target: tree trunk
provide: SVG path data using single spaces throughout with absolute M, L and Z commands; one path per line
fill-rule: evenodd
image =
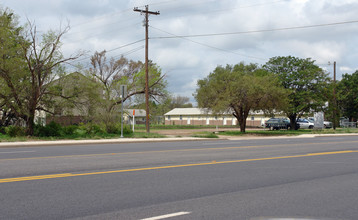
M 246 131 L 246 118 L 242 117 L 241 117 L 239 121 L 240 128 L 240 132 L 241 132 L 245 133 Z
M 28 110 L 28 115 L 26 119 L 26 134 L 32 136 L 34 132 L 34 122 L 36 109 L 36 105 L 33 101 L 29 103 Z
M 290 120 L 290 127 L 291 125 L 290 130 L 296 130 L 297 128 L 296 127 L 296 123 L 297 125 L 296 120 L 297 114 L 292 114 L 288 116 Z
M 35 114 L 31 115 L 27 118 L 26 125 L 27 129 L 26 130 L 26 134 L 32 136 L 34 132 L 34 115 Z
M 240 108 L 239 110 L 234 109 L 234 113 L 235 112 L 233 115 L 237 118 L 240 128 L 240 132 L 246 132 L 246 121 L 248 114 L 248 110 L 247 112 L 242 109 L 244 108 Z

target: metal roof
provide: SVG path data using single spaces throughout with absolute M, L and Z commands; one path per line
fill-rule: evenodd
M 172 115 L 170 116 L 185 115 L 212 115 L 212 113 L 210 110 L 203 108 L 175 108 L 170 111 L 164 114 L 165 116 Z M 264 113 L 262 110 L 259 110 L 255 111 L 250 111 L 249 115 L 264 115 Z M 232 115 L 231 111 L 226 113 L 219 114 L 222 115 Z
M 135 110 L 135 117 L 145 117 L 146 115 L 146 111 L 142 109 L 126 109 L 124 110 L 125 112 L 128 116 L 133 117 L 133 110 Z
M 165 115 L 207 115 L 212 113 L 207 110 L 208 109 L 193 108 L 175 108 L 170 111 L 164 114 Z

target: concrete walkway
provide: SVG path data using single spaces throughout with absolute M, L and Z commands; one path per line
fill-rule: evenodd
M 13 142 L 0 142 L 0 148 L 13 147 L 47 146 L 62 145 L 75 145 L 98 144 L 111 144 L 115 143 L 119 144 L 124 143 L 133 143 L 156 142 L 193 141 L 206 141 L 211 140 L 209 141 L 224 140 L 244 140 L 267 139 L 281 139 L 304 138 L 326 137 L 337 136 L 357 136 L 358 140 L 358 133 L 346 133 L 344 134 L 305 134 L 297 136 L 270 136 L 266 137 L 260 136 L 225 136 L 221 135 L 218 139 L 216 138 L 208 138 L 186 137 L 164 138 L 126 138 L 110 139 L 88 140 L 67 140 L 45 141 L 35 141 Z

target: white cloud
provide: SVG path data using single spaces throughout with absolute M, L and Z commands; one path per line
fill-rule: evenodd
M 59 28 L 60 23 L 70 19 L 71 29 L 64 39 L 63 51 L 66 56 L 80 49 L 90 52 L 113 49 L 144 38 L 143 15 L 133 11 L 133 7 L 149 4 L 150 10 L 155 11 L 160 11 L 160 15 L 149 17 L 151 26 L 176 35 L 187 35 L 253 31 L 331 23 L 356 20 L 358 4 L 357 0 L 300 0 L 272 1 L 258 0 L 254 2 L 239 0 L 222 0 L 218 1 L 198 0 L 173 0 L 169 1 L 157 0 L 96 0 L 80 1 L 58 0 L 54 1 L 42 0 L 26 0 L 21 1 L 3 0 L 1 5 L 10 7 L 19 15 L 22 23 L 26 22 L 26 17 L 35 22 L 42 31 Z M 220 36 L 190 38 L 186 40 L 178 38 L 170 39 L 150 39 L 150 45 L 149 58 L 162 67 L 164 73 L 168 73 L 169 90 L 177 94 L 185 94 L 189 96 L 195 91 L 196 81 L 208 75 L 218 65 L 234 64 L 242 61 L 249 62 L 265 63 L 270 57 L 291 55 L 305 58 L 310 57 L 320 64 L 337 61 L 338 67 L 338 74 L 354 72 L 358 67 L 356 63 L 358 59 L 357 39 L 358 23 L 291 30 Z M 116 56 L 144 45 L 144 41 L 130 46 L 115 50 L 107 55 Z M 140 50 L 134 53 L 126 55 L 131 59 L 144 61 L 144 51 Z M 167 36 L 173 36 L 150 27 L 150 37 Z

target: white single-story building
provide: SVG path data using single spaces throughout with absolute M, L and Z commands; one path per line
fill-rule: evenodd
M 236 117 L 234 117 L 232 113 L 223 114 L 219 115 L 215 115 L 206 109 L 196 108 L 176 108 L 164 114 L 165 118 L 165 125 L 237 125 L 238 123 Z M 262 126 L 269 117 L 266 117 L 262 111 L 252 111 L 249 115 L 247 119 L 246 125 L 250 127 L 258 127 Z
M 124 109 L 124 113 L 123 118 L 124 116 L 124 121 L 128 124 L 132 124 L 133 120 L 133 114 L 134 116 L 134 120 L 135 124 L 145 124 L 146 118 L 146 111 L 142 109 Z

